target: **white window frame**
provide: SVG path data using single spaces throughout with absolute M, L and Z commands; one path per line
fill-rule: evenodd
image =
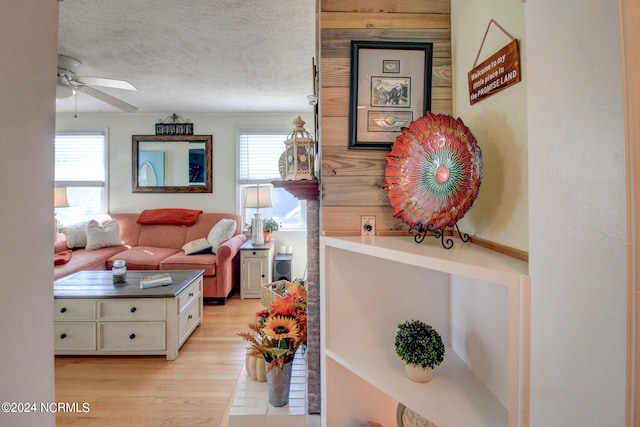
M 100 212 L 95 215 L 107 214 L 109 210 L 108 202 L 109 198 L 108 196 L 109 190 L 108 186 L 109 156 L 109 136 L 108 129 L 102 128 L 92 128 L 90 129 L 84 129 L 62 130 L 56 131 L 56 138 L 60 136 L 68 136 L 77 137 L 101 135 L 104 139 L 103 149 L 104 167 L 104 180 L 55 180 L 53 184 L 57 187 L 65 187 L 69 188 L 76 187 L 97 187 L 102 188 L 100 200 Z M 78 220 L 87 219 L 77 217 Z M 55 141 L 54 143 L 54 153 L 55 151 Z M 55 163 L 54 165 L 54 175 L 55 173 Z
M 241 153 L 241 138 L 245 135 L 276 135 L 281 136 L 282 152 L 286 151 L 284 142 L 291 132 L 286 130 L 272 130 L 241 129 L 237 131 L 236 139 L 237 143 L 236 148 L 237 156 L 237 192 L 238 210 L 241 214 L 244 224 L 251 224 L 252 215 L 247 215 L 248 209 L 244 208 L 245 188 L 257 184 L 270 186 L 272 193 L 272 200 L 276 191 L 289 195 L 283 188 L 274 188 L 271 182 L 282 179 L 276 171 L 275 176 L 267 178 L 242 178 Z M 300 209 L 300 223 L 296 225 L 283 223 L 279 230 L 306 231 L 307 226 L 306 221 L 306 201 L 295 199 L 299 203 Z M 269 216 L 267 208 L 261 208 L 262 217 L 264 218 Z M 278 170 L 278 162 L 274 160 L 274 171 Z

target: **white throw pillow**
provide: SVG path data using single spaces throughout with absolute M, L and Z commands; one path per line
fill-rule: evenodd
M 229 239 L 234 235 L 237 225 L 236 220 L 223 218 L 217 223 L 214 226 L 209 233 L 207 239 L 211 245 L 212 249 L 210 250 L 214 253 L 218 252 L 217 251 L 218 247 Z
M 82 223 L 72 224 L 64 227 L 63 226 L 61 230 L 65 237 L 66 243 L 68 248 L 82 248 L 86 246 L 87 242 L 87 234 L 86 230 L 88 222 L 80 222 Z
M 91 220 L 87 226 L 87 241 L 86 250 L 92 250 L 105 247 L 121 245 L 122 241 L 120 238 L 120 233 L 119 226 L 116 220 L 111 220 L 101 225 L 97 220 Z
M 191 255 L 205 253 L 211 253 L 211 245 L 206 238 L 202 238 L 186 243 L 182 248 L 186 255 Z

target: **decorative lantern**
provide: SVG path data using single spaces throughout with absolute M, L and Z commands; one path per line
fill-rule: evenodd
M 304 122 L 299 115 L 293 122 L 295 129 L 289 136 L 285 143 L 286 148 L 285 163 L 285 169 L 284 180 L 310 180 L 314 179 L 314 167 L 315 155 L 314 142 L 309 132 L 304 129 Z

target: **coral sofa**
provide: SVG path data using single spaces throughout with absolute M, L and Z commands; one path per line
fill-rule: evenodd
M 204 298 L 214 298 L 224 303 L 233 289 L 239 281 L 239 248 L 247 239 L 242 232 L 242 221 L 240 215 L 221 213 L 199 213 L 193 225 L 179 225 L 168 223 L 139 223 L 142 214 L 132 213 L 110 214 L 117 223 L 119 230 L 119 244 L 90 250 L 84 247 L 69 249 L 65 240 L 55 243 L 55 256 L 71 254 L 67 262 L 54 267 L 54 280 L 82 270 L 111 269 L 114 259 L 125 259 L 128 270 L 173 270 L 204 269 Z M 215 253 L 209 250 L 204 253 L 186 255 L 183 249 L 187 243 L 208 237 L 213 227 L 222 219 L 234 220 L 236 224 L 232 237 L 220 244 Z M 172 211 L 181 211 L 177 209 L 168 209 Z M 154 210 L 159 212 L 168 210 Z

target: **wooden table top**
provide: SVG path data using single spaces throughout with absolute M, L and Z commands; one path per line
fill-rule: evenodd
M 269 242 L 266 242 L 262 245 L 253 245 L 252 241 L 251 240 L 247 240 L 240 248 L 240 250 L 267 250 L 271 248 L 274 244 L 274 240 L 270 240 Z
M 161 298 L 174 297 L 204 274 L 204 270 L 149 270 L 127 271 L 126 283 L 113 284 L 111 270 L 102 270 L 98 271 L 82 271 L 54 281 L 54 298 L 127 298 L 138 297 Z M 140 277 L 154 274 L 169 273 L 174 284 L 144 289 L 140 289 Z

